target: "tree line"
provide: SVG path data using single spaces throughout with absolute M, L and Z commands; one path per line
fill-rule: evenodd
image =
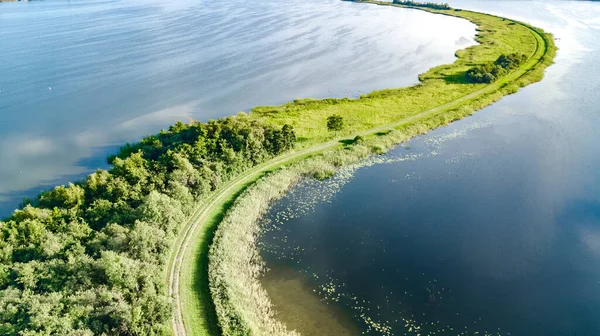
M 527 60 L 527 56 L 521 53 L 513 53 L 508 55 L 502 54 L 497 60 L 492 63 L 489 63 L 471 68 L 466 73 L 466 78 L 469 83 L 493 83 L 499 78 L 507 74 L 511 70 L 516 68 Z
M 393 0 L 393 4 L 398 4 L 406 6 L 418 7 L 422 7 L 435 9 L 442 10 L 448 10 L 452 8 L 446 3 L 424 2 L 419 2 L 407 0 Z
M 136 143 L 123 146 L 116 155 L 109 157 L 112 169 L 98 170 L 81 182 L 57 187 L 41 194 L 34 200 L 28 200 L 8 218 L 0 222 L 0 335 L 170 335 L 171 310 L 164 275 L 170 248 L 179 230 L 196 203 L 224 182 L 256 165 L 293 148 L 296 138 L 293 127 L 286 125 L 279 129 L 241 115 L 208 122 L 177 123 L 170 128 Z

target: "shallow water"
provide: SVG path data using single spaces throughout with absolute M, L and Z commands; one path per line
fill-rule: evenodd
M 0 3 L 0 12 L 0 119 L 0 217 L 9 213 L 24 196 L 34 196 L 39 190 L 80 177 L 99 167 L 104 167 L 104 158 L 125 142 L 139 140 L 142 136 L 155 133 L 178 120 L 204 120 L 237 113 L 257 105 L 278 104 L 297 98 L 356 96 L 376 89 L 404 86 L 417 82 L 417 75 L 436 65 L 452 62 L 456 50 L 473 43 L 474 25 L 462 20 L 412 11 L 357 4 L 335 0 L 244 1 L 140 0 L 55 0 L 24 3 Z
M 295 270 L 281 267 L 268 273 L 263 279 L 272 304 L 277 307 L 276 318 L 284 322 L 289 330 L 301 330 L 306 335 L 360 335 L 360 329 L 354 325 L 351 316 L 345 313 L 342 308 L 323 304 L 322 298 L 308 285 L 296 275 Z
M 368 334 L 429 335 L 600 335 L 600 179 L 600 146 L 595 142 L 600 131 L 600 79 L 600 3 L 582 2 L 452 1 L 451 5 L 517 18 L 542 27 L 554 33 L 560 50 L 555 64 L 548 69 L 544 80 L 500 101 L 473 116 L 411 141 L 365 167 L 346 171 L 331 181 L 304 183 L 275 205 L 267 217 L 275 226 L 263 239 L 263 253 L 269 268 L 294 267 L 297 277 L 319 292 L 323 300 L 354 317 L 354 324 Z

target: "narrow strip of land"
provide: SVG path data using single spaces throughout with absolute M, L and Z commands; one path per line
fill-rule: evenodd
M 190 245 L 202 246 L 201 250 L 205 253 L 208 249 L 211 237 L 211 230 L 205 230 L 208 223 L 217 222 L 223 211 L 232 200 L 249 185 L 268 172 L 342 145 L 338 138 L 314 146 L 282 155 L 249 170 L 226 183 L 200 204 L 186 224 L 175 245 L 169 273 L 169 291 L 172 298 L 174 307 L 172 324 L 175 335 L 181 336 L 190 334 L 197 335 L 209 335 L 215 333 L 216 323 L 209 315 L 214 314 L 210 307 L 195 307 L 194 316 L 187 315 L 184 309 L 184 302 L 187 296 L 201 295 L 205 297 L 193 300 L 202 303 L 210 302 L 210 295 L 208 291 L 208 283 L 202 285 L 207 287 L 200 293 L 189 291 L 194 281 L 188 278 L 184 279 L 187 288 L 182 289 L 182 278 L 185 266 L 189 266 L 188 260 L 196 256 L 189 255 Z M 464 104 L 493 93 L 514 82 L 536 67 L 544 58 L 548 50 L 548 45 L 547 37 L 534 29 L 519 22 L 506 20 L 512 24 L 518 24 L 528 29 L 536 41 L 536 48 L 525 63 L 515 70 L 491 84 L 484 86 L 480 89 L 446 103 L 400 119 L 394 122 L 372 128 L 359 134 L 365 137 L 408 125 L 455 110 Z M 202 265 L 197 268 L 202 272 L 207 271 L 207 265 Z M 384 5 L 384 3 L 370 2 L 377 4 Z M 207 275 L 201 277 L 207 280 Z M 434 13 L 441 12 L 427 10 Z M 191 274 L 196 277 L 201 275 Z

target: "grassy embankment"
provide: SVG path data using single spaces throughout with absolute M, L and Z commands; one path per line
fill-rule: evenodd
M 300 100 L 280 106 L 256 107 L 250 115 L 276 125 L 292 124 L 299 137 L 298 149 L 264 164 L 227 183 L 198 209 L 181 237 L 171 275 L 173 292 L 176 303 L 174 326 L 177 334 L 210 335 L 218 333 L 217 318 L 225 334 L 287 334 L 285 327 L 275 320 L 266 294 L 257 280 L 262 268 L 254 243 L 258 230 L 256 222 L 271 202 L 279 197 L 298 180 L 305 176 L 327 177 L 342 165 L 354 163 L 375 153 L 381 153 L 401 142 L 469 115 L 528 84 L 541 80 L 545 68 L 551 63 L 555 53 L 552 37 L 539 29 L 514 21 L 485 14 L 468 11 L 418 8 L 429 12 L 465 18 L 478 26 L 477 45 L 457 52 L 458 59 L 455 63 L 434 68 L 420 76 L 421 84 L 412 87 L 377 91 L 357 99 Z M 515 52 L 523 52 L 530 58 L 517 69 L 492 84 L 467 84 L 464 73 L 472 66 L 494 61 L 499 55 Z M 347 125 L 340 138 L 361 134 L 367 138 L 363 144 L 346 145 L 332 138 L 325 126 L 325 117 L 335 113 L 342 115 Z M 217 308 L 215 312 L 208 285 L 210 261 L 210 283 Z M 208 251 L 217 225 L 219 228 L 208 260 Z M 369 3 L 402 7 L 408 7 L 373 1 Z

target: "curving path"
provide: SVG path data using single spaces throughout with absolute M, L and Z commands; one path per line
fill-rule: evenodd
M 186 224 L 175 245 L 169 275 L 169 293 L 174 305 L 172 324 L 174 334 L 178 336 L 186 336 L 187 332 L 183 314 L 180 293 L 180 279 L 184 256 L 195 231 L 211 219 L 211 215 L 226 204 L 231 197 L 267 172 L 310 156 L 341 146 L 340 139 L 336 139 L 308 148 L 284 154 L 251 169 L 224 184 L 199 205 Z M 527 62 L 519 68 L 501 79 L 478 90 L 453 101 L 402 119 L 393 123 L 376 127 L 360 134 L 364 137 L 412 123 L 420 119 L 434 116 L 455 109 L 465 103 L 496 91 L 520 78 L 539 64 L 548 51 L 548 42 L 545 36 L 528 26 L 517 21 L 507 20 L 526 27 L 536 39 L 537 47 Z

